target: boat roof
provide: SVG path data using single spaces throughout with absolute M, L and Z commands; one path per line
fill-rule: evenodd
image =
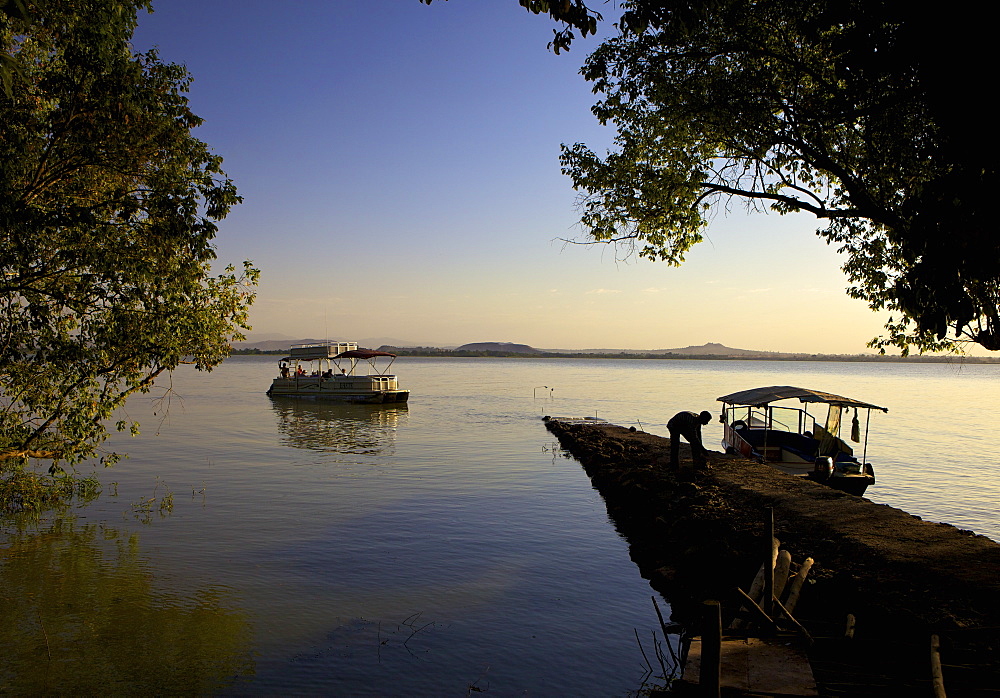
M 875 409 L 888 413 L 888 408 L 882 407 L 854 399 L 814 390 L 790 386 L 770 386 L 741 391 L 717 398 L 717 400 L 727 404 L 757 406 L 762 406 L 778 400 L 797 399 L 804 403 L 823 403 L 845 407 L 853 407 Z
M 333 358 L 351 358 L 368 359 L 378 357 L 391 357 L 395 358 L 396 354 L 374 350 L 359 349 L 343 352 Z
M 302 360 L 312 360 L 334 358 L 339 354 L 346 351 L 358 349 L 358 345 L 354 342 L 334 341 L 315 342 L 317 343 L 298 344 L 292 345 L 289 351 L 289 355 L 281 360 L 286 361 L 297 359 Z

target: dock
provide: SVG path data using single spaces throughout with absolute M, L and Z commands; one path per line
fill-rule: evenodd
M 1000 543 L 946 524 L 926 522 L 903 511 L 820 485 L 744 458 L 710 452 L 708 471 L 693 471 L 686 443 L 681 445 L 682 469 L 669 469 L 669 439 L 610 424 L 561 423 L 552 418 L 546 424 L 565 450 L 580 462 L 606 501 L 609 514 L 630 545 L 630 555 L 652 587 L 671 603 L 671 619 L 698 637 L 703 629 L 702 607 L 705 600 L 720 600 L 725 628 L 742 602 L 737 592 L 760 566 L 759 546 L 765 532 L 764 511 L 773 510 L 775 536 L 796 560 L 815 559 L 809 582 L 795 615 L 816 640 L 805 652 L 820 695 L 882 696 L 887 695 L 933 695 L 934 682 L 946 684 L 951 695 L 976 695 L 1000 685 L 1000 555 Z M 755 641 L 727 638 L 724 652 L 732 661 L 731 695 L 768 695 L 740 666 L 771 651 Z M 809 683 L 798 659 L 779 653 L 772 660 L 791 689 L 808 692 Z M 936 639 L 942 677 L 933 677 L 931 638 Z M 700 645 L 692 640 L 688 662 L 701 662 Z M 810 695 L 774 690 L 772 694 Z
M 721 655 L 719 689 L 727 694 L 799 696 L 807 697 L 818 696 L 817 686 L 806 652 L 800 647 L 784 638 L 724 637 L 721 644 Z M 702 667 L 702 643 L 700 637 L 691 640 L 682 680 L 695 687 L 699 687 Z

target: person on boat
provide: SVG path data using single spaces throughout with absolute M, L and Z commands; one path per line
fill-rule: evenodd
M 328 369 L 322 373 L 322 378 L 325 379 L 330 379 L 333 377 L 333 373 L 331 369 Z
M 667 426 L 670 437 L 670 467 L 675 470 L 679 469 L 679 454 L 680 436 L 684 437 L 690 445 L 694 466 L 699 469 L 707 469 L 707 451 L 703 445 L 701 435 L 701 427 L 711 421 L 712 417 L 711 413 L 703 410 L 700 414 L 690 411 L 684 411 L 676 414 L 668 421 Z
M 287 362 L 283 361 L 279 363 L 280 374 L 283 379 L 287 379 L 289 376 L 289 367 Z
M 306 375 L 306 373 L 302 366 L 298 366 L 296 369 L 296 376 L 298 377 L 302 377 Z

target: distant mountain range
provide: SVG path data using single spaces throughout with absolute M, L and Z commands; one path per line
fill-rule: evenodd
M 820 361 L 862 361 L 895 362 L 900 361 L 938 363 L 1000 363 L 1000 357 L 983 357 L 927 354 L 906 357 L 871 354 L 822 354 L 773 352 L 733 348 L 715 342 L 678 348 L 650 350 L 618 349 L 538 349 L 528 345 L 508 342 L 479 342 L 447 347 L 416 346 L 412 343 L 383 338 L 370 338 L 357 341 L 359 346 L 412 356 L 452 356 L 456 353 L 461 356 L 546 356 L 559 355 L 615 358 L 624 356 L 637 358 L 674 357 L 733 359 Z M 294 344 L 309 344 L 327 341 L 316 339 L 263 339 L 233 343 L 233 349 L 239 352 L 285 352 Z
M 576 354 L 664 354 L 709 356 L 713 355 L 730 357 L 743 356 L 779 356 L 779 353 L 733 348 L 717 343 L 707 343 L 703 345 L 672 349 L 640 350 L 613 348 L 593 349 L 538 349 L 525 344 L 506 342 L 478 342 L 465 344 L 457 347 L 418 347 L 406 343 L 379 338 L 359 341 L 359 346 L 370 348 L 390 348 L 405 349 L 428 348 L 476 352 L 500 352 L 512 354 L 530 354 L 553 353 Z M 275 351 L 286 351 L 294 344 L 307 344 L 324 342 L 328 340 L 306 338 L 302 339 L 274 339 L 238 342 L 232 344 L 236 350 L 255 349 L 266 352 Z
M 656 355 L 663 354 L 709 356 L 773 356 L 776 352 L 768 352 L 731 348 L 718 343 L 708 343 L 698 346 L 690 346 L 682 348 L 651 350 L 609 349 L 541 349 L 532 347 L 528 345 L 505 342 L 480 342 L 458 346 L 455 351 L 486 351 L 522 354 L 556 353 L 577 354 L 633 354 Z
M 541 353 L 548 350 L 541 350 L 522 344 L 503 342 L 480 342 L 461 345 L 454 350 L 459 351 L 484 351 L 514 353 L 533 354 Z
M 777 352 L 769 352 L 728 347 L 722 344 L 710 342 L 703 345 L 694 345 L 680 348 L 649 350 L 615 349 L 556 350 L 543 350 L 548 352 L 569 353 L 591 353 L 600 354 L 615 353 L 665 355 L 716 356 L 736 357 L 741 356 L 776 356 L 781 354 Z

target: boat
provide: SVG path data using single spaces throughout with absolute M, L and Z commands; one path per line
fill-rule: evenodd
M 404 403 L 408 400 L 409 390 L 399 390 L 397 376 L 387 373 L 397 355 L 391 353 L 360 348 L 354 342 L 328 342 L 292 345 L 289 355 L 278 361 L 279 375 L 273 379 L 267 394 L 272 397 L 295 397 L 369 404 Z M 376 363 L 387 358 L 389 363 L 380 369 Z M 364 373 L 366 365 L 370 369 Z
M 542 417 L 542 421 L 547 422 L 556 422 L 568 425 L 607 425 L 610 423 L 603 418 L 586 416 L 582 417 L 575 416 L 571 417 L 563 416 L 551 416 L 547 415 Z
M 724 426 L 722 445 L 728 453 L 736 453 L 768 463 L 787 473 L 804 476 L 843 491 L 860 496 L 875 482 L 874 470 L 867 460 L 868 429 L 872 410 L 888 412 L 887 408 L 854 399 L 814 390 L 788 386 L 769 386 L 742 391 L 717 398 L 723 405 L 721 420 Z M 854 455 L 854 449 L 841 436 L 842 420 L 853 409 L 849 438 L 856 443 L 862 443 L 859 411 L 865 411 L 862 453 L 860 460 Z M 827 405 L 826 416 L 809 414 L 809 405 Z M 803 407 L 787 404 L 797 400 Z

